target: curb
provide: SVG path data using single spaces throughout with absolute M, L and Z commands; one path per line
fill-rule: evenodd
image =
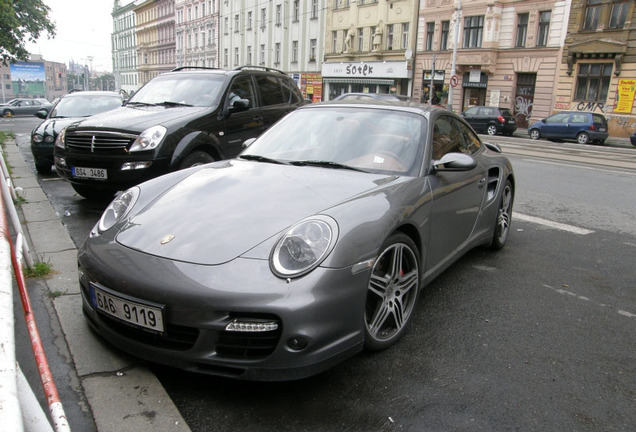
M 49 262 L 55 273 L 41 281 L 53 293 L 59 294 L 52 301 L 54 314 L 50 319 L 59 321 L 80 385 L 79 391 L 83 393 L 90 407 L 98 432 L 111 432 L 129 431 L 144 432 L 165 431 L 190 432 L 190 429 L 156 376 L 137 360 L 117 351 L 100 340 L 91 331 L 82 314 L 76 262 L 77 250 L 69 235 L 37 181 L 35 175 L 28 167 L 15 141 L 7 140 L 4 149 L 6 161 L 11 167 L 11 176 L 14 186 L 22 188 L 21 196 L 27 200 L 18 209 L 25 236 L 29 244 L 34 259 Z

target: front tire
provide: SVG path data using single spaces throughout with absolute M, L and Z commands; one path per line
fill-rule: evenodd
M 502 191 L 501 198 L 497 214 L 491 246 L 492 249 L 497 250 L 502 249 L 506 242 L 510 229 L 510 225 L 512 217 L 512 212 L 514 197 L 514 190 L 510 180 L 506 180 L 504 187 Z
M 529 133 L 531 139 L 536 140 L 540 139 L 541 137 L 540 131 L 537 129 L 531 129 Z
M 45 174 L 43 175 L 51 174 L 52 170 L 52 164 L 48 163 L 36 163 L 35 165 L 36 171 L 40 174 Z
M 201 165 L 216 161 L 210 154 L 203 151 L 194 151 L 185 157 L 180 166 L 181 169 L 183 169 Z
M 365 349 L 373 351 L 383 350 L 389 347 L 402 337 L 412 317 L 417 299 L 420 286 L 419 253 L 413 241 L 403 233 L 396 233 L 389 238 L 381 248 L 381 253 L 375 261 L 369 282 L 364 314 Z
M 4 111 L 3 114 L 4 117 L 13 117 L 14 115 L 13 111 L 9 109 L 8 109 Z
M 490 124 L 487 129 L 487 131 L 488 135 L 493 136 L 497 134 L 497 129 L 496 125 L 492 124 Z

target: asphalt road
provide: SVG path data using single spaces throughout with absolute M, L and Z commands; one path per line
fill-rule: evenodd
M 392 431 L 632 431 L 636 422 L 636 275 L 633 264 L 636 248 L 636 150 L 548 143 L 496 137 L 514 164 L 517 186 L 512 231 L 506 247 L 496 254 L 480 248 L 472 251 L 423 290 L 409 333 L 395 346 L 386 352 L 359 355 L 320 375 L 302 381 L 282 383 L 253 383 L 196 375 L 156 366 L 152 367 L 193 431 Z M 87 201 L 73 194 L 71 187 L 53 176 L 37 177 L 77 245 L 82 242 L 106 205 Z M 18 143 L 28 157 L 28 137 L 18 135 Z

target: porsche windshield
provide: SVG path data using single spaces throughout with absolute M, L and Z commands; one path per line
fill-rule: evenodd
M 302 109 L 293 112 L 270 129 L 244 151 L 243 155 L 260 156 L 283 162 L 317 166 L 348 167 L 370 172 L 387 173 L 402 175 L 418 175 L 422 163 L 426 121 L 423 117 L 412 113 L 386 109 L 351 107 L 331 107 L 316 109 Z

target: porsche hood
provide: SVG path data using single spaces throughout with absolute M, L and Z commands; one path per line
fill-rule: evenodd
M 303 219 L 376 188 L 386 180 L 386 176 L 339 170 L 288 166 L 234 160 L 229 163 L 209 165 L 177 183 L 131 217 L 115 238 L 117 242 L 127 247 L 149 254 L 169 259 L 206 265 L 216 265 L 230 261 Z

